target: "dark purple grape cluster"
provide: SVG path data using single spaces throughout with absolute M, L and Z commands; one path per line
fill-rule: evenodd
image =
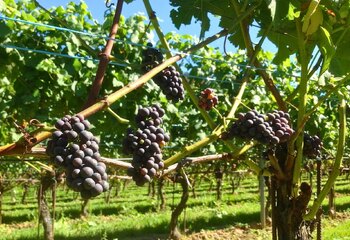
M 168 66 L 160 72 L 153 77 L 154 82 L 159 86 L 161 90 L 165 95 L 167 99 L 172 101 L 177 102 L 184 99 L 184 89 L 182 84 L 182 80 L 178 71 L 172 66 Z M 142 64 L 142 71 L 145 73 L 149 71 L 163 62 L 163 56 L 161 52 L 157 49 L 152 47 L 152 43 L 148 43 L 146 49 L 142 53 L 143 57 Z
M 182 84 L 182 80 L 180 76 L 180 74 L 176 69 L 176 68 L 172 66 L 168 66 L 160 72 L 155 76 L 154 75 L 153 79 L 157 85 L 161 88 L 162 92 L 165 94 L 167 99 L 172 101 L 177 102 L 184 99 L 184 89 Z
M 209 88 L 206 88 L 206 89 L 202 91 L 200 96 L 198 106 L 207 111 L 211 110 L 214 107 L 218 104 L 218 98 L 215 94 L 213 89 Z
M 158 49 L 154 48 L 152 44 L 151 43 L 147 43 L 147 45 L 146 49 L 142 51 L 142 71 L 145 73 L 149 71 L 158 65 L 162 62 L 163 62 L 163 55 Z
M 267 121 L 272 128 L 276 137 L 279 138 L 279 142 L 286 142 L 294 132 L 294 130 L 290 127 L 289 123 L 290 121 L 290 117 L 288 113 L 281 111 L 274 110 L 272 113 L 268 113 L 267 116 Z
M 254 139 L 264 144 L 275 145 L 284 142 L 286 142 L 294 131 L 288 124 L 289 120 L 289 114 L 281 111 L 275 111 L 266 115 L 266 116 L 257 112 L 255 109 L 246 113 L 238 113 L 238 120 L 234 122 L 231 126 L 227 131 L 223 133 L 222 138 L 225 139 L 231 139 L 234 137 L 238 137 L 246 140 L 250 140 Z
M 320 138 L 316 135 L 312 136 L 307 133 L 304 133 L 304 140 L 303 155 L 309 158 L 314 159 L 317 157 L 321 156 L 321 151 L 323 144 Z
M 99 151 L 99 140 L 89 131 L 90 125 L 89 121 L 84 119 L 82 115 L 71 116 L 67 115 L 66 116 L 58 120 L 54 126 L 58 129 L 52 133 L 52 139 L 48 141 L 46 152 L 50 157 L 53 163 L 57 166 L 65 168 L 66 172 L 67 186 L 74 190 L 81 193 L 82 198 L 87 199 L 97 196 L 109 189 L 109 185 L 107 179 L 106 167 L 104 163 L 100 162 L 101 157 Z
M 164 117 L 165 112 L 160 106 L 155 104 L 151 107 L 147 107 L 141 108 L 139 109 L 137 114 L 135 118 L 136 123 L 140 129 L 143 129 L 152 126 L 158 127 L 163 121 L 162 120 L 163 115 Z
M 133 154 L 132 167 L 128 169 L 128 175 L 131 176 L 138 186 L 143 186 L 146 182 L 150 182 L 156 174 L 158 170 L 163 168 L 164 164 L 162 161 L 162 154 L 161 149 L 170 139 L 169 137 L 159 125 L 162 123 L 161 118 L 164 114 L 164 110 L 156 104 L 151 107 L 140 108 L 136 117 L 136 121 L 139 128 L 135 131 L 129 129 L 126 137 L 123 143 L 123 149 L 126 154 Z

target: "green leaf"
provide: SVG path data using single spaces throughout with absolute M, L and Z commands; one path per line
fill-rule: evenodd
M 72 34 L 71 37 L 72 42 L 75 44 L 75 47 L 80 47 L 81 46 L 81 42 L 80 41 L 76 36 L 75 34 Z
M 192 1 L 182 0 L 171 0 L 170 3 L 172 6 L 177 7 L 176 9 L 172 9 L 170 13 L 170 16 L 175 26 L 175 27 L 179 29 L 182 24 L 188 25 L 192 23 L 192 19 L 194 18 L 200 21 L 201 21 L 201 26 L 200 37 L 202 38 L 204 37 L 204 33 L 209 30 L 210 24 L 210 20 L 208 16 L 208 10 L 203 8 L 201 2 L 197 2 L 197 0 L 194 4 Z M 215 4 L 214 7 L 216 7 Z
M 23 20 L 25 20 L 33 22 L 37 22 L 37 19 L 30 14 L 25 13 L 27 12 L 22 12 L 21 16 Z
M 335 53 L 335 47 L 332 41 L 330 34 L 327 29 L 321 26 L 319 29 L 319 33 L 318 31 L 319 37 L 318 46 L 323 56 L 323 61 L 320 73 L 321 76 L 328 68 Z
M 1 21 L 0 22 L 0 37 L 4 37 L 9 34 L 11 33 L 11 29 L 7 26 L 5 22 Z
M 269 40 L 276 45 L 277 49 L 278 49 L 275 57 L 272 61 L 276 64 L 280 64 L 290 56 L 296 53 L 298 50 L 297 40 L 295 36 L 297 36 L 297 35 L 294 28 L 288 24 L 285 24 L 280 26 L 277 31 L 271 31 L 268 36 Z M 284 29 L 284 34 L 280 34 L 279 29 Z
M 292 4 L 290 3 L 289 5 L 288 12 L 287 16 L 288 20 L 294 20 L 294 19 L 299 17 L 300 15 L 300 11 L 298 11 L 296 7 Z
M 95 68 L 96 66 L 96 64 L 91 60 L 87 60 L 86 63 L 86 67 L 91 68 Z
M 80 60 L 76 59 L 75 58 L 73 62 L 73 66 L 75 70 L 75 71 L 79 72 L 82 68 L 82 64 L 81 64 Z
M 329 67 L 329 71 L 336 76 L 341 76 L 346 74 L 349 73 L 350 59 L 350 42 L 349 38 L 343 38 L 347 40 L 340 45 L 338 45 L 336 50 Z
M 53 60 L 48 58 L 49 59 L 46 59 L 42 60 L 38 65 L 37 63 L 36 69 L 40 71 L 52 72 L 51 73 L 56 69 L 57 69 L 57 68 Z

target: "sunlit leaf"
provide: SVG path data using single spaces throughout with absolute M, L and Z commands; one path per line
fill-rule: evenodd
M 324 73 L 328 68 L 335 53 L 335 47 L 332 40 L 331 36 L 327 29 L 321 26 L 319 29 L 319 37 L 320 39 L 318 45 L 323 57 L 323 61 L 322 66 L 320 73 L 320 75 Z

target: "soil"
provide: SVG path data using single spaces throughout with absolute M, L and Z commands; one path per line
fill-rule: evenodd
M 269 239 L 269 233 L 270 229 L 268 228 L 263 230 L 261 229 L 256 228 L 253 226 L 234 226 L 236 227 L 224 228 L 226 229 L 212 230 L 204 230 L 200 232 L 191 234 L 186 236 L 181 239 L 186 240 L 248 240 L 252 239 L 257 240 Z

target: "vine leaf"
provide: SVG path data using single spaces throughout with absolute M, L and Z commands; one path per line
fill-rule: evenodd
M 350 71 L 349 70 L 348 66 L 350 65 L 350 48 L 348 47 L 350 43 L 350 33 L 349 33 L 344 36 L 344 40 L 341 44 L 337 45 L 337 47 L 335 50 L 335 52 L 329 67 L 329 71 L 336 76 L 341 76 L 346 74 Z
M 335 53 L 335 47 L 332 41 L 330 34 L 327 29 L 321 26 L 320 25 L 319 32 L 319 44 L 318 46 L 323 56 L 323 61 L 320 73 L 321 76 L 328 68 Z
M 201 25 L 200 38 L 204 38 L 204 33 L 209 30 L 210 24 L 210 20 L 208 16 L 208 12 L 203 9 L 196 3 L 194 5 L 193 1 L 181 0 L 171 0 L 170 3 L 173 7 L 177 7 L 176 9 L 172 9 L 170 13 L 170 16 L 176 28 L 180 28 L 181 24 L 189 25 L 192 21 L 192 18 L 196 18 L 194 19 L 201 21 Z
M 309 7 L 305 16 L 304 15 L 302 30 L 306 35 L 310 35 L 316 32 L 321 24 L 323 23 L 323 16 L 321 8 L 319 6 L 319 1 L 317 0 L 313 0 L 312 2 L 311 0 Z
M 11 33 L 11 29 L 3 22 L 0 22 L 0 37 L 4 37 L 9 34 Z

